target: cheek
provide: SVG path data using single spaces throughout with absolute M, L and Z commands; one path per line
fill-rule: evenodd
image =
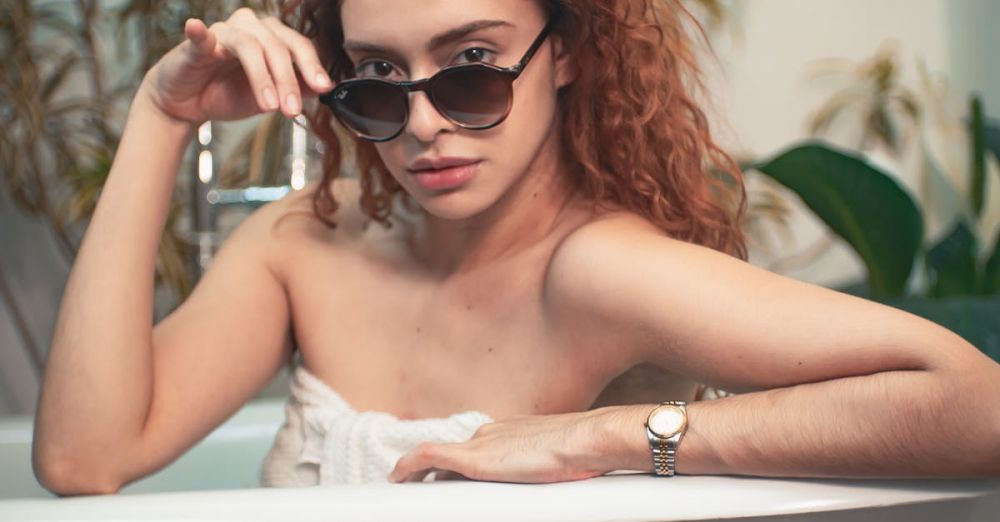
M 539 129 L 536 134 L 545 132 L 554 115 L 557 91 L 556 72 L 553 68 L 553 64 L 548 60 L 538 60 L 542 58 L 549 58 L 541 52 L 535 57 L 535 61 L 530 63 L 526 71 L 514 84 L 514 106 L 512 110 L 512 116 L 517 116 L 520 121 L 525 121 Z
M 375 143 L 374 146 L 379 156 L 385 165 L 394 176 L 398 178 L 406 172 L 407 161 L 411 159 L 406 157 L 406 151 L 402 144 L 402 140 L 398 138 L 389 142 Z
M 503 143 L 498 145 L 497 149 L 518 157 L 532 154 L 546 137 L 552 124 L 555 115 L 556 93 L 554 78 L 546 74 L 538 74 L 534 76 L 523 76 L 514 82 L 514 99 L 511 112 L 505 121 L 501 139 Z M 548 68 L 544 70 L 534 72 L 548 72 Z M 524 162 L 531 158 L 523 158 Z

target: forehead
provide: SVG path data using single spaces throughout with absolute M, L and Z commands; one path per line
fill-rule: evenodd
M 345 39 L 379 44 L 402 49 L 424 44 L 442 32 L 478 20 L 502 20 L 516 28 L 533 24 L 543 16 L 537 0 L 342 0 L 340 13 Z

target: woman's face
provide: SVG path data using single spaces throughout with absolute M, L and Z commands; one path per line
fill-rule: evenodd
M 424 92 L 411 93 L 409 119 L 401 134 L 391 141 L 376 144 L 380 157 L 396 180 L 429 213 L 445 219 L 462 219 L 476 215 L 496 203 L 528 170 L 545 145 L 555 143 L 556 90 L 567 82 L 565 60 L 553 61 L 554 36 L 550 34 L 513 85 L 512 108 L 505 121 L 489 130 L 469 130 L 452 123 L 435 109 Z M 536 0 L 343 0 L 341 12 L 346 51 L 356 68 L 356 75 L 401 81 L 427 78 L 449 65 L 480 61 L 507 68 L 519 61 L 546 24 L 546 14 Z M 446 158 L 475 161 L 472 177 L 454 187 L 427 186 L 427 178 L 411 171 L 419 159 L 437 161 Z M 442 40 L 434 38 L 483 20 L 491 23 L 487 27 Z M 427 48 L 432 41 L 440 42 L 434 48 Z

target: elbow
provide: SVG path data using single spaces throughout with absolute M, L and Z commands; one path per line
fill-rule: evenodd
M 61 497 L 83 495 L 97 495 L 116 494 L 124 484 L 105 471 L 90 464 L 86 464 L 64 458 L 51 458 L 43 455 L 35 445 L 32 454 L 32 468 L 35 476 L 40 485 L 53 494 Z
M 959 430 L 949 437 L 955 437 L 960 433 L 967 437 L 959 446 L 967 449 L 968 477 L 1000 478 L 1000 366 L 994 360 L 984 358 L 961 366 L 945 374 L 946 387 L 949 391 L 942 402 L 942 418 L 951 422 L 945 423 Z
M 994 415 L 992 426 L 991 436 L 987 439 L 989 447 L 986 448 L 986 459 L 983 460 L 981 465 L 984 466 L 977 475 L 978 477 L 995 478 L 1000 478 L 1000 413 Z M 1000 410 L 1000 408 L 995 409 Z
M 1000 407 L 995 406 L 1000 403 L 1000 366 L 996 366 L 994 374 L 998 374 L 992 380 L 994 394 L 992 401 L 987 401 L 994 405 L 990 410 L 993 414 L 992 418 L 993 434 L 990 440 L 993 440 L 993 463 L 989 471 L 990 476 L 996 478 L 1000 478 Z

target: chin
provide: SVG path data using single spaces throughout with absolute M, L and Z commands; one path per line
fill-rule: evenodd
M 467 189 L 458 189 L 453 191 L 430 194 L 422 194 L 413 198 L 424 211 L 438 218 L 457 221 L 473 217 L 481 213 L 491 206 L 491 202 L 475 195 Z

